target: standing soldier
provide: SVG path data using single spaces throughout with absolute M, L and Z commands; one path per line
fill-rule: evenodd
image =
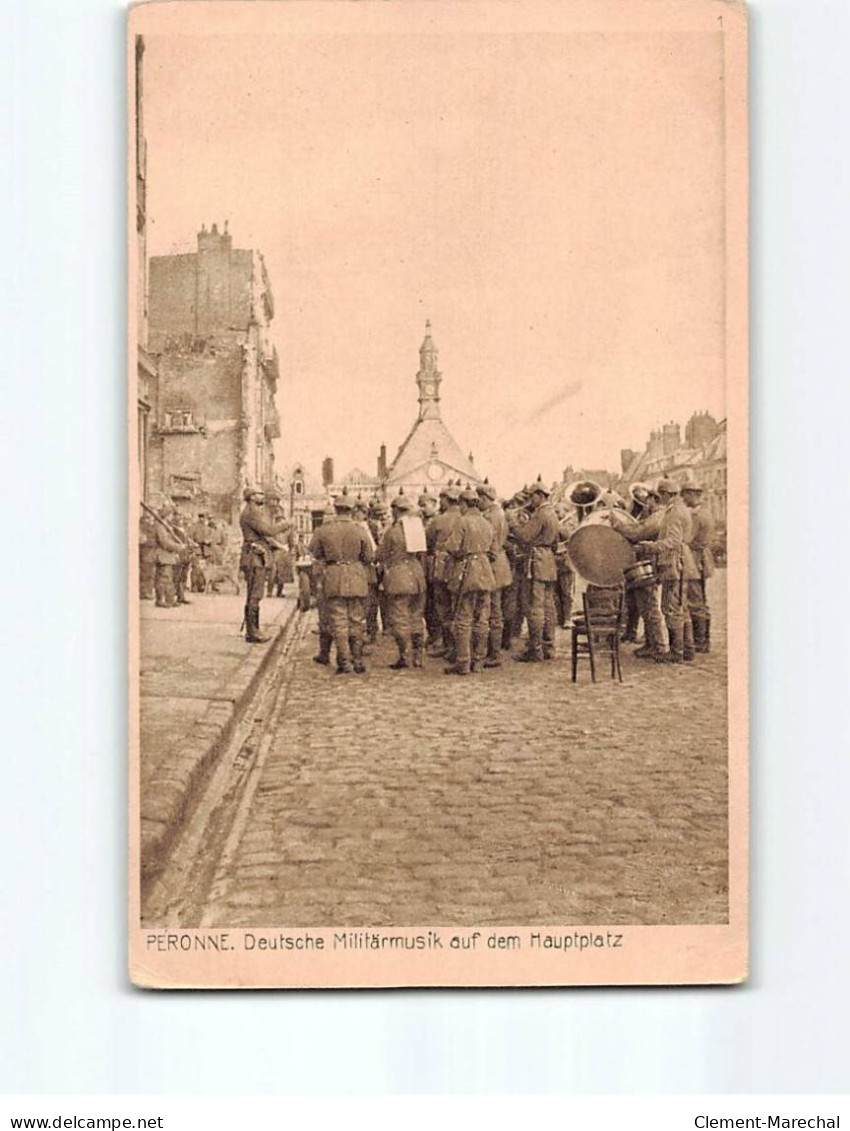
M 424 612 L 426 592 L 425 576 L 417 552 L 408 549 L 403 519 L 413 514 L 414 506 L 410 499 L 400 494 L 391 500 L 393 523 L 384 533 L 377 551 L 377 560 L 383 567 L 383 587 L 386 595 L 389 626 L 398 646 L 398 659 L 389 666 L 394 670 L 402 670 L 411 667 L 422 667 L 423 659 Z
M 279 533 L 288 529 L 291 525 L 285 518 L 273 523 L 264 511 L 264 492 L 255 488 L 246 488 L 242 495 L 246 504 L 240 516 L 243 543 L 239 567 L 246 580 L 246 603 L 244 612 L 245 638 L 248 643 L 266 643 L 270 638 L 260 632 L 260 604 L 264 593 L 268 561 L 273 545 L 269 540 Z
M 564 629 L 569 627 L 572 610 L 575 576 L 569 557 L 568 544 L 570 538 L 577 528 L 577 520 L 570 508 L 563 506 L 556 510 L 559 527 L 559 539 L 555 549 L 557 579 L 555 591 L 557 618 L 559 626 Z
M 521 662 L 536 662 L 555 657 L 555 625 L 556 619 L 554 591 L 557 580 L 557 570 L 554 550 L 559 538 L 559 525 L 557 517 L 549 501 L 550 491 L 539 476 L 531 490 L 532 514 L 526 523 L 515 525 L 514 535 L 519 543 L 530 550 L 524 580 L 521 584 L 525 595 L 524 605 L 528 622 L 528 644 L 525 652 L 514 658 Z
M 376 639 L 379 629 L 379 611 L 381 615 L 380 627 L 382 631 L 387 631 L 387 626 L 385 597 L 381 585 L 384 568 L 375 562 L 369 572 L 369 595 L 367 599 L 367 642 L 371 643 Z M 388 525 L 388 512 L 385 504 L 376 497 L 370 504 L 368 512 L 368 526 L 375 546 L 378 546 Z
M 327 666 L 330 662 L 330 652 L 333 641 L 333 636 L 328 604 L 325 598 L 325 582 L 326 564 L 324 560 L 316 559 L 311 553 L 312 539 L 307 551 L 312 562 L 311 577 L 311 586 L 316 603 L 318 623 L 319 651 L 313 658 L 316 663 Z M 317 529 L 331 525 L 336 521 L 337 513 L 333 503 L 329 500 L 324 509 L 321 523 Z
M 433 648 L 440 642 L 440 626 L 436 611 L 435 590 L 433 577 L 434 557 L 433 553 L 429 547 L 422 560 L 426 581 L 426 598 L 424 615 L 426 630 L 425 648 Z M 428 531 L 438 513 L 439 501 L 425 489 L 418 499 L 419 509 L 426 535 L 426 545 L 428 538 Z
M 637 619 L 642 619 L 644 626 L 644 644 L 634 652 L 634 658 L 662 663 L 669 662 L 670 658 L 665 620 L 659 606 L 659 580 L 657 570 L 655 584 L 641 585 L 626 591 L 633 596 Z M 612 527 L 634 544 L 638 561 L 653 561 L 653 554 L 648 548 L 659 535 L 663 514 L 659 497 L 655 491 L 648 491 L 642 504 L 643 508 L 642 515 L 637 525 L 624 523 L 613 510 L 608 512 Z
M 158 525 L 153 518 L 147 511 L 143 510 L 140 517 L 139 532 L 140 595 L 140 600 L 150 600 L 154 599 L 155 583 L 155 575 L 157 556 L 157 546 L 155 526 Z
M 698 577 L 687 582 L 687 600 L 692 622 L 695 653 L 708 653 L 710 649 L 710 610 L 707 599 L 707 580 L 714 574 L 714 562 L 712 548 L 715 534 L 714 521 L 702 503 L 703 488 L 693 481 L 689 480 L 681 485 L 682 500 L 690 510 L 692 525 L 690 545 Z
M 176 535 L 161 522 L 156 522 L 155 527 L 156 560 L 155 573 L 155 590 L 157 607 L 173 607 L 178 604 L 175 591 L 175 568 L 179 563 L 184 544 L 177 539 Z M 169 512 L 164 508 L 161 514 L 165 515 Z
M 461 517 L 459 504 L 460 493 L 457 487 L 450 483 L 440 493 L 441 513 L 434 517 L 427 529 L 426 535 L 431 565 L 435 613 L 438 626 L 438 638 L 431 654 L 435 656 L 445 656 L 450 663 L 456 663 L 456 656 L 452 622 L 453 598 L 448 586 L 451 572 L 451 559 L 447 548 L 449 540 L 460 525 Z
M 192 562 L 192 556 L 191 542 L 182 517 L 176 505 L 171 507 L 170 523 L 181 545 L 178 561 L 174 567 L 174 579 L 177 604 L 191 604 L 185 594 Z
M 366 671 L 362 661 L 365 626 L 365 606 L 368 590 L 366 570 L 373 560 L 370 536 L 359 523 L 352 520 L 352 502 L 345 491 L 334 501 L 335 521 L 321 524 L 314 534 L 309 547 L 315 561 L 324 563 L 323 583 L 329 633 L 336 647 L 337 674 L 353 671 L 359 674 Z
M 480 670 L 487 654 L 489 636 L 490 600 L 494 587 L 494 580 L 490 557 L 494 542 L 494 528 L 478 509 L 479 498 L 475 490 L 468 486 L 460 495 L 460 521 L 446 542 L 452 563 L 448 586 L 454 602 L 452 628 L 456 653 L 455 662 L 444 669 L 445 674 L 463 676 Z
M 504 634 L 503 601 L 504 590 L 511 585 L 513 578 L 511 567 L 505 547 L 508 536 L 508 525 L 504 511 L 498 501 L 495 490 L 486 478 L 484 484 L 478 487 L 479 504 L 484 516 L 493 528 L 493 541 L 490 553 L 490 560 L 494 582 L 490 598 L 489 626 L 487 655 L 483 665 L 488 668 L 501 667 L 501 653 Z
M 199 549 L 192 559 L 191 587 L 193 592 L 202 593 L 206 591 L 206 578 L 204 568 L 205 561 L 209 559 L 210 543 L 209 528 L 206 519 L 206 512 L 200 511 L 197 520 L 189 529 L 189 536 Z
M 660 516 L 657 535 L 638 542 L 638 548 L 651 554 L 655 562 L 657 575 L 661 585 L 661 611 L 666 624 L 670 645 L 669 658 L 672 663 L 694 660 L 694 652 L 692 625 L 685 598 L 687 584 L 697 576 L 689 543 L 691 535 L 690 511 L 681 500 L 678 483 L 669 479 L 661 479 L 656 488 L 661 501 Z

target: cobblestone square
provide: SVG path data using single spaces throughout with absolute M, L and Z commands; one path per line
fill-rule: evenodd
M 727 919 L 727 740 L 724 572 L 712 579 L 710 596 L 714 614 L 712 652 L 687 665 L 660 666 L 635 660 L 624 646 L 622 686 L 603 674 L 594 686 L 585 663 L 575 685 L 570 681 L 568 632 L 559 633 L 557 660 L 535 666 L 512 663 L 460 680 L 442 676 L 443 661 L 429 659 L 423 671 L 392 672 L 393 645 L 381 638 L 368 658 L 368 675 L 339 677 L 311 661 L 317 639 L 308 629 L 291 657 L 286 701 L 255 791 L 212 884 L 202 925 L 245 927 L 575 924 L 719 924 Z

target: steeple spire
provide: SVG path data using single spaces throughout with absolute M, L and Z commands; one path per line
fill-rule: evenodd
M 431 336 L 431 322 L 426 320 L 425 336 L 419 351 L 420 357 L 420 367 L 416 377 L 419 388 L 419 420 L 440 419 L 440 385 L 442 376 L 437 367 L 438 350 Z

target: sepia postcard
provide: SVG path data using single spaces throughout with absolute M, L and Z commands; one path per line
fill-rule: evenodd
M 730 0 L 165 0 L 129 9 L 129 256 L 130 978 L 145 988 L 658 985 L 742 982 L 748 970 L 748 681 L 747 34 L 745 6 Z

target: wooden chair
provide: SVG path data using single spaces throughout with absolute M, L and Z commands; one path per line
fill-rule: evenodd
M 581 656 L 588 656 L 592 680 L 596 683 L 597 659 L 610 654 L 611 677 L 623 682 L 620 660 L 619 645 L 620 628 L 624 599 L 623 589 L 611 589 L 591 586 L 583 594 L 583 613 L 576 614 L 572 623 L 572 682 L 577 682 L 578 661 Z

